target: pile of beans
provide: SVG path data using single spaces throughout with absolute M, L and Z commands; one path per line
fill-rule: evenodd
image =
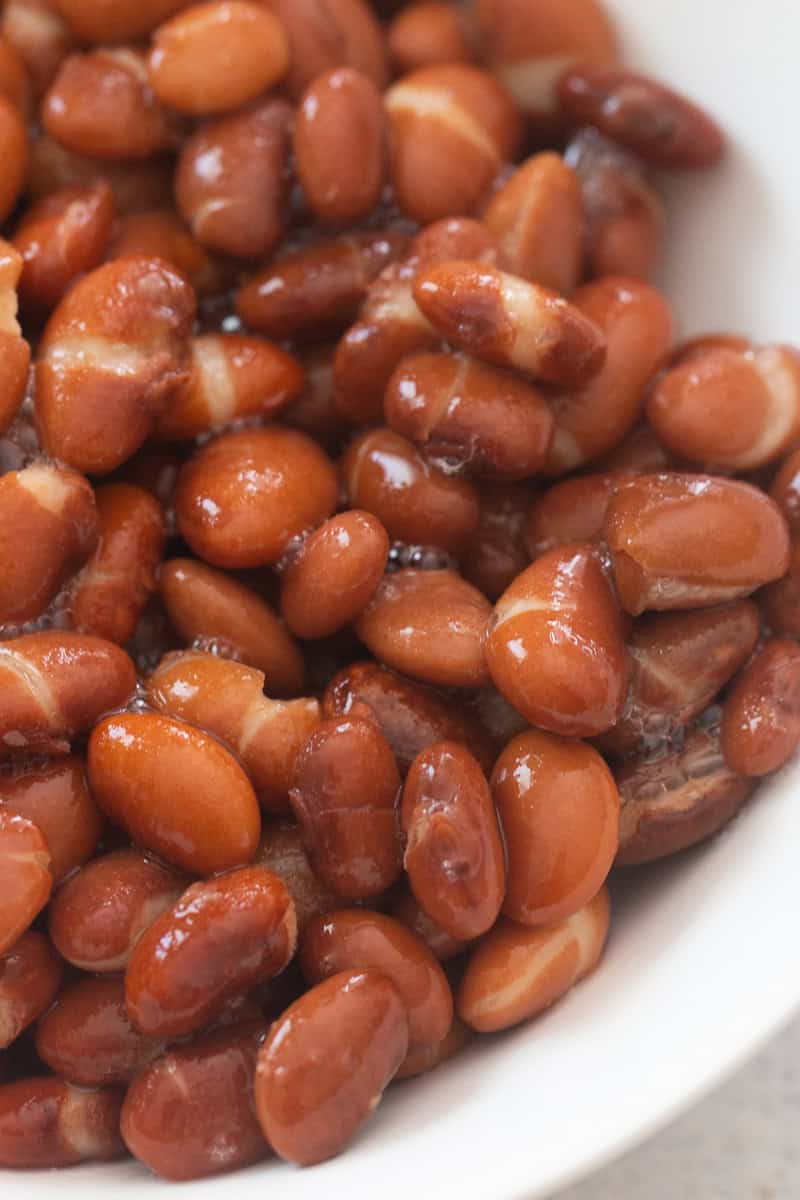
M 340 1152 L 392 1082 L 433 1070 L 472 1040 L 539 1015 L 599 964 L 609 930 L 608 872 L 665 858 L 717 832 L 800 741 L 800 359 L 793 349 L 718 332 L 677 346 L 668 301 L 648 282 L 661 253 L 664 213 L 649 170 L 711 168 L 725 152 L 719 128 L 688 99 L 620 65 L 614 29 L 596 0 L 486 0 L 397 4 L 347 0 L 6 0 L 0 30 L 0 598 L 0 1166 L 61 1166 L 131 1154 L 167 1180 L 191 1179 L 276 1156 L 310 1165 Z

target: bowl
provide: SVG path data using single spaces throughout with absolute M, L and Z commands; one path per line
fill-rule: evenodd
M 93 1200 L 98 1198 L 221 1200 L 232 1193 L 240 1200 L 329 1200 L 333 1197 L 380 1195 L 382 1200 L 457 1194 L 458 1200 L 534 1200 L 551 1194 L 647 1137 L 756 1051 L 800 1006 L 800 956 L 796 951 L 797 859 L 800 848 L 800 763 L 766 782 L 735 822 L 712 842 L 666 864 L 628 875 L 613 885 L 615 913 L 608 953 L 600 970 L 542 1019 L 474 1046 L 440 1072 L 390 1088 L 379 1110 L 343 1157 L 304 1172 L 273 1161 L 234 1175 L 176 1187 L 159 1182 L 133 1162 L 63 1171 L 0 1174 L 2 1200 Z M 800 8 L 791 0 L 607 0 L 620 25 L 629 63 L 686 90 L 719 117 L 731 137 L 731 156 L 720 170 L 664 180 L 671 220 L 664 281 L 685 334 L 713 329 L 743 330 L 759 338 L 791 340 L 796 335 L 800 184 L 800 162 L 788 133 L 797 102 L 795 46 L 800 35 Z

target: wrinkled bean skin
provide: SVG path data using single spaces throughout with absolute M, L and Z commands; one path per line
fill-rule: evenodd
M 47 1010 L 60 989 L 63 973 L 63 965 L 46 937 L 41 933 L 28 931 L 0 959 L 0 1051 L 7 1049 L 19 1035 Z
M 163 914 L 145 931 L 131 954 L 125 977 L 126 1007 L 135 1027 L 153 1037 L 175 1038 L 199 1031 L 221 1012 L 227 1002 L 282 971 L 293 957 L 297 939 L 297 925 L 292 899 L 280 878 L 255 865 L 189 887 L 174 907 Z
M 615 774 L 620 796 L 620 846 L 616 861 L 617 866 L 640 865 L 675 854 L 712 836 L 732 820 L 753 791 L 753 782 L 727 768 L 722 755 L 718 729 L 699 725 L 689 731 L 682 747 L 666 757 L 651 759 L 646 754 L 622 764 Z
M 562 739 L 533 729 L 512 740 L 500 756 L 491 777 L 492 790 L 504 836 L 508 859 L 507 887 L 503 909 L 506 916 L 524 925 L 547 925 L 569 917 L 583 907 L 600 891 L 618 850 L 620 801 L 613 777 L 597 751 L 581 742 Z
M 401 850 L 396 806 L 401 782 L 391 749 L 373 721 L 357 717 L 324 721 L 311 736 L 298 757 L 290 801 L 302 831 L 304 844 L 314 871 L 324 885 L 345 899 L 356 900 L 379 895 L 395 882 L 401 871 Z
M 800 648 L 794 640 L 774 638 L 766 642 L 734 682 L 724 702 L 721 726 L 721 747 L 728 767 L 747 777 L 758 777 L 779 769 L 788 761 L 800 741 Z
M 434 692 L 372 662 L 354 664 L 341 671 L 329 683 L 323 699 L 323 714 L 330 719 L 357 715 L 367 715 L 376 722 L 391 748 L 401 774 L 406 775 L 414 759 L 432 743 L 446 740 L 467 746 L 482 768 L 488 773 L 496 757 L 494 745 L 481 724 Z
M 677 609 L 709 606 L 745 595 L 786 573 L 789 562 L 789 538 L 785 520 L 773 500 L 746 483 L 701 475 L 662 474 L 646 475 L 622 484 L 611 497 L 603 531 L 611 553 L 616 587 L 624 608 L 634 616 L 648 609 Z
M 225 434 L 208 444 L 184 467 L 179 478 L 175 504 L 180 532 L 195 552 L 213 566 L 229 568 L 274 565 L 281 558 L 292 538 L 327 518 L 336 506 L 338 489 L 334 467 L 314 441 L 304 434 L 270 425 L 259 430 Z M 240 484 L 245 476 L 252 481 L 245 491 Z
M 53 943 L 65 960 L 81 970 L 97 973 L 124 972 L 135 944 L 152 922 L 175 903 L 186 887 L 185 878 L 135 849 L 121 849 L 95 859 L 65 882 L 54 896 L 49 912 L 49 932 Z
M 300 965 L 307 982 L 314 985 L 340 972 L 356 970 L 377 970 L 393 983 L 404 1004 L 408 1020 L 408 1036 L 410 1045 L 434 1045 L 445 1037 L 452 1023 L 453 1011 L 452 994 L 444 972 L 431 952 L 418 937 L 403 924 L 383 914 L 356 909 L 341 909 L 312 919 L 306 929 L 299 952 Z
M 303 687 L 305 668 L 301 652 L 271 609 L 257 593 L 224 573 L 191 559 L 172 559 L 160 571 L 160 590 L 170 621 L 187 645 L 197 641 L 219 641 L 246 664 L 264 672 L 268 693 L 274 696 L 295 696 Z
M 608 893 L 604 888 L 587 906 L 559 923 L 539 928 L 530 928 L 502 918 L 471 955 L 457 997 L 457 1012 L 462 1021 L 477 1032 L 488 1033 L 511 1027 L 542 1013 L 597 967 L 602 955 L 609 929 L 610 905 Z
M 695 720 L 746 661 L 755 647 L 759 632 L 759 613 L 752 601 L 744 600 L 713 608 L 681 613 L 650 614 L 636 622 L 628 644 L 632 670 L 629 690 L 623 714 L 615 727 L 599 739 L 598 744 L 605 753 L 624 755 L 636 750 L 640 742 L 649 746 L 664 741 Z
M 135 1030 L 126 1011 L 124 981 L 116 975 L 105 978 L 85 977 L 67 987 L 39 1023 L 36 1033 L 36 1048 L 40 1058 L 56 1074 L 79 1086 L 127 1085 L 161 1050 L 159 1043 Z
M 401 1066 L 394 1077 L 394 1082 L 428 1073 L 459 1053 L 471 1040 L 472 1035 L 467 1026 L 457 1018 L 455 1018 L 446 1036 L 439 1042 L 433 1045 L 421 1045 L 411 1046 Z
M 176 1182 L 200 1178 L 256 1163 L 271 1153 L 256 1118 L 253 1091 L 257 1052 L 265 1033 L 264 1025 L 258 1023 L 217 1030 L 172 1049 L 143 1070 L 128 1090 L 121 1113 L 121 1132 L 128 1149 L 153 1172 L 165 1179 Z
M 188 651 L 165 656 L 148 680 L 147 701 L 157 712 L 186 721 L 214 735 L 236 754 L 247 771 L 260 802 L 266 811 L 288 812 L 288 796 L 298 754 L 321 720 L 318 701 L 312 698 L 283 702 L 269 699 L 263 694 L 264 676 L 262 672 L 214 655 Z
M 484 486 L 481 491 L 480 525 L 462 562 L 462 575 L 492 602 L 496 601 L 528 564 L 529 557 L 524 544 L 525 525 L 533 494 L 533 488 L 525 484 Z
M 373 654 L 388 666 L 423 682 L 448 687 L 480 687 L 490 681 L 483 648 L 484 630 L 491 614 L 489 603 L 484 596 L 454 572 L 447 570 L 430 571 L 407 569 L 385 577 L 372 600 L 356 622 L 356 633 Z
M 495 686 L 532 724 L 568 736 L 590 736 L 605 731 L 617 722 L 624 704 L 628 667 L 621 616 L 600 562 L 590 545 L 575 543 L 548 551 L 523 572 L 497 602 L 486 644 L 486 659 Z
M 90 786 L 101 809 L 136 841 L 177 867 L 195 874 L 208 874 L 239 866 L 253 859 L 260 832 L 259 805 L 248 778 L 234 758 L 217 741 L 186 724 L 151 713 L 130 713 L 106 718 L 95 726 L 89 739 L 88 762 Z M 171 796 L 168 811 L 163 804 L 163 795 Z
M 319 984 L 294 1003 L 272 1027 L 258 1057 L 255 1087 L 256 1108 L 264 1134 L 275 1151 L 285 1160 L 307 1166 L 338 1155 L 379 1102 L 382 1092 L 403 1062 L 408 1049 L 408 1026 L 403 1002 L 391 982 L 377 971 L 344 972 Z M 308 1071 L 309 1061 L 318 1064 L 313 1072 Z
M 103 820 L 88 788 L 84 758 L 74 755 L 39 763 L 14 765 L 8 772 L 0 775 L 0 807 L 6 805 L 38 826 L 45 838 L 51 857 L 51 870 L 55 884 L 62 882 L 72 871 L 81 866 L 92 856 L 99 842 L 103 827 Z
M 484 774 L 470 752 L 456 743 L 440 742 L 427 748 L 414 761 L 405 782 L 401 807 L 401 824 L 407 839 L 404 862 L 412 892 L 423 910 L 447 933 L 463 942 L 479 936 L 493 925 L 503 903 L 505 892 L 505 853 L 492 797 Z
M 43 1076 L 24 1079 L 0 1087 L 0 1166 L 23 1168 L 65 1167 L 88 1161 L 110 1161 L 124 1156 L 125 1150 L 119 1135 L 120 1110 L 124 1092 L 117 1088 L 84 1089 L 75 1087 L 61 1079 Z
M 321 882 L 314 872 L 303 844 L 303 837 L 300 826 L 284 821 L 266 823 L 254 863 L 264 867 L 282 880 L 294 903 L 298 932 L 301 937 L 308 923 L 320 914 L 341 907 L 341 899 Z

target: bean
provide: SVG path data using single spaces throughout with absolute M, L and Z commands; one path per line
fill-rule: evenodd
M 13 236 L 13 244 L 22 256 L 24 265 L 19 284 L 21 302 L 26 309 L 35 313 L 47 313 L 53 309 L 76 278 L 100 265 L 110 237 L 115 213 L 114 199 L 109 185 L 102 179 L 93 184 L 61 189 L 35 202 L 25 210 Z
M 387 68 L 383 34 L 376 18 L 366 0 L 267 0 L 269 6 L 281 20 L 288 34 L 290 50 L 290 66 L 283 84 L 291 98 L 297 100 L 314 78 L 331 69 L 343 66 L 354 68 L 368 77 L 381 91 L 387 84 Z
M 659 439 L 671 451 L 692 462 L 723 471 L 741 472 L 755 470 L 781 457 L 800 435 L 800 356 L 789 347 L 767 346 L 739 351 L 731 349 L 710 349 L 704 354 L 697 350 L 688 360 L 663 374 L 656 382 L 647 402 L 647 415 Z
M 493 196 L 486 209 L 483 220 L 499 241 L 499 266 L 515 275 L 565 294 L 571 293 L 579 282 L 583 250 L 584 216 L 579 181 L 573 170 L 556 153 L 543 152 L 525 161 Z
M 783 577 L 764 588 L 758 595 L 767 622 L 773 633 L 794 636 L 800 634 L 800 541 L 794 539 L 791 543 L 789 569 Z
M 26 66 L 34 95 L 38 99 L 52 80 L 61 62 L 73 46 L 73 38 L 70 30 L 53 0 L 7 0 L 0 21 L 3 35 L 18 53 Z
M 417 936 L 401 923 L 383 914 L 356 909 L 342 909 L 315 917 L 306 928 L 299 953 L 300 965 L 307 982 L 314 985 L 341 972 L 355 970 L 377 970 L 394 985 L 406 1009 L 409 1043 L 413 1045 L 435 1045 L 445 1037 L 451 1026 L 453 1014 L 452 994 L 444 972 L 432 953 Z
M 727 767 L 721 751 L 718 726 L 701 723 L 688 731 L 682 746 L 665 757 L 653 758 L 645 752 L 623 764 L 615 773 L 620 796 L 620 845 L 616 863 L 621 866 L 649 863 L 679 852 L 712 836 L 732 820 L 752 792 L 753 783 Z
M 477 357 L 565 387 L 581 384 L 597 373 L 605 360 L 606 342 L 600 327 L 569 302 L 548 289 L 494 268 L 467 261 L 452 261 L 423 270 L 414 281 L 413 296 L 422 311 L 446 339 L 454 342 Z
M 449 935 L 466 942 L 492 927 L 503 903 L 505 892 L 505 853 L 492 797 L 484 774 L 471 754 L 457 743 L 439 742 L 422 751 L 411 767 L 404 788 L 401 809 L 401 824 L 407 839 L 404 862 L 411 889 L 422 909 Z
M 140 851 L 132 848 L 118 850 L 94 859 L 64 883 L 54 896 L 49 911 L 49 933 L 55 947 L 68 962 L 81 970 L 103 974 L 124 971 L 134 947 L 146 929 L 179 898 L 185 887 L 186 880 L 176 872 L 158 863 Z
M 525 532 L 525 542 L 530 558 L 534 560 L 554 549 L 576 541 L 598 544 L 602 539 L 605 519 L 610 499 L 619 483 L 619 475 L 612 473 L 599 473 L 568 477 L 538 495 L 530 509 Z
M 588 544 L 574 543 L 546 552 L 525 570 L 497 602 L 486 642 L 486 661 L 493 680 L 498 689 L 529 722 L 565 736 L 590 736 L 607 730 L 619 720 L 624 702 L 628 670 L 621 615 L 597 555 Z
M 90 786 L 102 810 L 133 839 L 177 867 L 196 874 L 210 874 L 249 862 L 255 853 L 260 831 L 258 804 L 250 782 L 236 760 L 217 741 L 186 724 L 150 713 L 130 713 L 103 719 L 94 728 L 89 739 L 88 762 Z M 171 798 L 167 809 L 164 796 Z
M 27 186 L 28 196 L 33 200 L 41 199 L 54 190 L 66 187 L 91 185 L 104 178 L 111 189 L 118 212 L 124 215 L 171 203 L 171 176 L 168 168 L 169 160 L 162 157 L 137 162 L 109 162 L 76 153 L 52 138 L 43 135 L 30 146 L 30 170 Z
M 54 883 L 58 884 L 93 855 L 103 830 L 103 820 L 88 789 L 84 759 L 76 755 L 41 762 L 23 763 L 0 776 L 0 807 L 6 805 L 38 826 L 45 838 L 51 857 L 51 867 Z
M 50 869 L 51 860 L 46 841 L 37 824 L 4 806 L 0 811 L 0 890 L 5 899 L 0 921 L 0 955 L 6 954 L 26 931 L 49 899 L 53 881 Z
M 384 102 L 390 126 L 392 183 L 399 208 L 412 219 L 423 225 L 457 213 L 474 214 L 502 162 L 512 158 L 521 136 L 520 116 L 509 94 L 490 75 L 468 64 L 451 63 L 419 68 L 391 86 L 385 95 Z
M 156 257 L 164 259 L 185 275 L 199 296 L 205 296 L 224 286 L 225 274 L 223 267 L 190 232 L 176 214 L 168 207 L 146 207 L 144 211 L 128 212 L 116 222 L 113 235 L 105 257 L 109 260 L 132 257 Z
M 9 98 L 25 117 L 30 118 L 32 107 L 32 90 L 27 65 L 21 53 L 9 39 L 6 31 L 0 37 L 0 94 Z M 7 16 L 3 23 L 7 24 Z
M 384 578 L 373 599 L 358 619 L 355 626 L 358 636 L 376 657 L 388 666 L 423 682 L 449 687 L 479 687 L 488 682 L 489 676 L 482 639 L 492 610 L 483 595 L 452 571 L 406 569 Z
M 457 996 L 457 1014 L 468 1026 L 483 1034 L 511 1027 L 538 1015 L 564 996 L 572 987 L 595 969 L 602 956 L 608 932 L 610 913 L 609 893 L 604 889 L 586 907 L 554 925 L 534 929 L 502 918 L 472 954 Z
M 346 899 L 356 900 L 378 895 L 394 883 L 401 872 L 401 851 L 396 807 L 401 781 L 389 746 L 373 721 L 358 718 L 324 721 L 310 737 L 297 760 L 290 801 L 302 831 L 304 845 L 315 874 L 325 886 Z
M 323 700 L 323 712 L 328 719 L 352 715 L 367 716 L 375 721 L 389 744 L 402 775 L 406 775 L 416 756 L 434 742 L 449 741 L 466 745 L 483 769 L 490 770 L 496 756 L 495 748 L 483 725 L 433 691 L 400 676 L 374 662 L 354 664 L 343 669 L 328 683 Z
M 41 462 L 35 462 L 19 471 L 9 471 L 0 478 L 0 623 L 13 625 L 36 619 L 43 613 L 72 574 L 84 564 L 95 549 L 99 532 L 95 497 L 87 480 L 77 472 Z
M 394 1077 L 395 1082 L 428 1073 L 452 1058 L 470 1042 L 472 1035 L 467 1026 L 456 1017 L 446 1035 L 439 1043 L 424 1045 L 415 1045 L 410 1047 L 406 1057 Z
M 770 488 L 769 493 L 779 506 L 787 520 L 792 537 L 795 538 L 800 532 L 800 450 L 794 450 L 786 458 L 776 475 Z
M 0 147 L 4 166 L 0 191 L 0 222 L 5 222 L 13 210 L 23 189 L 28 172 L 29 156 L 27 134 L 23 118 L 11 100 L 0 94 Z
M 534 489 L 524 484 L 486 486 L 481 489 L 480 504 L 480 523 L 461 565 L 462 575 L 492 602 L 496 601 L 528 564 L 529 557 L 524 544 L 525 525 Z
M 156 420 L 187 376 L 188 338 L 195 313 L 195 298 L 184 278 L 158 259 L 139 258 L 107 263 L 78 281 L 55 308 L 39 344 L 36 368 L 35 418 L 43 450 L 78 470 L 105 475 L 130 457 L 150 434 Z
M 0 433 L 5 432 L 17 414 L 24 397 L 27 383 L 31 352 L 17 319 L 19 283 L 24 264 L 22 256 L 12 244 L 0 239 L 0 348 L 2 355 L 0 370 Z
M 651 474 L 679 468 L 681 463 L 663 447 L 651 427 L 646 422 L 640 422 L 617 447 L 597 461 L 595 465 L 597 470 L 603 472 L 629 472 L 635 474 Z
M 246 664 L 264 672 L 269 693 L 278 696 L 295 695 L 302 689 L 305 672 L 303 658 L 296 644 L 272 611 L 256 592 L 225 574 L 193 560 L 178 558 L 165 563 L 160 572 L 160 591 L 170 620 L 185 642 L 221 642 Z
M 125 993 L 128 1012 L 136 1028 L 156 1038 L 174 1038 L 197 1032 L 219 1014 L 230 1000 L 280 973 L 293 957 L 298 937 L 293 901 L 281 880 L 261 866 L 244 868 L 189 887 L 175 905 L 150 924 L 134 948 L 125 973 Z
M 149 84 L 162 103 L 191 117 L 235 109 L 252 101 L 275 84 L 286 71 L 289 61 L 288 39 L 282 23 L 265 7 L 247 0 L 212 0 L 208 3 L 191 5 L 154 30 L 148 61 Z
M 0 644 L 0 698 L 0 745 L 5 756 L 42 753 L 67 754 L 71 740 L 92 728 L 100 715 L 125 703 L 135 688 L 135 669 L 128 655 L 118 647 L 101 639 L 62 631 L 23 636 Z
M 128 1090 L 121 1114 L 121 1132 L 128 1149 L 152 1171 L 171 1182 L 195 1179 L 248 1165 L 269 1156 L 270 1151 L 255 1115 L 253 1091 L 257 1051 L 265 1033 L 261 1022 L 217 1030 L 171 1050 L 144 1069 Z
M 335 348 L 333 344 L 311 346 L 304 349 L 301 358 L 305 374 L 304 389 L 299 397 L 282 414 L 283 422 L 312 436 L 330 452 L 338 445 L 340 437 L 346 426 L 334 403 L 333 363 Z
M 63 971 L 61 961 L 44 935 L 33 931 L 22 935 L 0 960 L 0 1050 L 5 1050 L 48 1009 L 60 989 Z
M 295 358 L 264 339 L 236 334 L 206 334 L 192 339 L 190 346 L 191 361 L 189 378 L 168 409 L 159 417 L 155 435 L 166 440 L 189 440 L 203 434 L 218 432 L 236 421 L 253 417 L 267 418 L 276 416 L 300 393 L 303 383 L 303 370 Z
M 124 1147 L 119 1135 L 120 1110 L 124 1093 L 118 1088 L 79 1089 L 59 1078 L 44 1077 L 25 1078 L 0 1087 L 0 1165 L 17 1168 L 65 1167 L 88 1161 L 110 1161 L 124 1156 Z
M 708 606 L 743 596 L 786 573 L 789 562 L 789 539 L 785 520 L 772 500 L 748 484 L 710 476 L 666 474 L 646 475 L 622 484 L 611 498 L 603 530 L 611 552 L 615 582 L 623 607 L 634 616 L 647 609 L 682 609 Z
M 297 174 L 310 208 L 320 220 L 331 224 L 348 223 L 367 216 L 379 201 L 384 182 L 386 159 L 386 132 L 381 93 L 369 78 L 350 68 L 337 68 L 315 78 L 301 98 L 294 130 L 294 148 Z
M 474 485 L 467 480 L 438 471 L 407 439 L 388 429 L 365 431 L 351 443 L 341 460 L 340 468 L 351 506 L 365 509 L 379 519 L 391 537 L 409 545 L 433 545 L 455 556 L 464 551 L 476 530 L 479 520 L 479 497 Z
M 440 962 L 445 962 L 461 956 L 470 946 L 470 942 L 454 937 L 435 922 L 420 905 L 409 887 L 403 885 L 392 902 L 391 915 L 417 935 Z
M 454 3 L 446 3 L 439 0 L 424 0 L 400 11 L 390 23 L 387 32 L 388 51 L 397 74 L 402 75 L 423 67 L 447 63 L 470 62 L 474 59 L 469 16 Z
M 553 416 L 543 394 L 514 375 L 461 355 L 432 353 L 411 355 L 403 359 L 389 381 L 384 400 L 384 412 L 390 427 L 422 448 L 428 456 L 453 462 L 481 478 L 510 481 L 526 478 L 538 472 L 544 464 L 553 432 Z
M 315 874 L 303 844 L 303 835 L 299 826 L 285 821 L 265 823 L 261 842 L 254 861 L 280 878 L 290 895 L 294 904 L 298 930 L 301 937 L 309 922 L 318 915 L 340 907 L 341 901 Z
M 736 679 L 724 702 L 721 726 L 721 745 L 726 764 L 737 773 L 750 777 L 762 776 L 778 769 L 787 762 L 800 742 L 800 648 L 794 640 L 775 638 L 768 640 Z
M 320 707 L 315 699 L 307 698 L 286 702 L 269 699 L 263 694 L 264 674 L 258 670 L 209 654 L 189 651 L 165 656 L 147 681 L 147 701 L 156 711 L 188 722 L 214 735 L 236 754 L 247 772 L 261 804 L 267 811 L 284 812 L 289 810 L 288 796 L 297 758 L 303 746 L 320 723 Z
M 64 16 L 78 39 L 88 42 L 104 44 L 136 40 L 149 34 L 154 28 L 184 5 L 185 0 L 118 0 L 112 3 L 107 0 L 56 0 L 57 7 Z
M 507 888 L 502 912 L 514 921 L 526 925 L 547 925 L 567 919 L 590 902 L 604 883 L 618 850 L 620 801 L 613 778 L 599 753 L 587 745 L 532 729 L 512 740 L 501 754 L 491 777 L 492 791 L 505 838 L 508 858 Z
M 199 241 L 211 250 L 246 259 L 259 258 L 271 253 L 284 234 L 288 181 L 286 167 L 290 146 L 289 127 L 292 109 L 281 99 L 265 99 L 239 111 L 204 123 L 184 144 L 179 157 L 175 180 L 175 194 L 178 211 Z M 216 168 L 209 173 L 206 166 L 212 160 Z
M 344 972 L 325 980 L 296 1001 L 273 1026 L 259 1053 L 255 1084 L 256 1110 L 267 1141 L 283 1159 L 303 1165 L 321 1162 L 339 1153 L 380 1101 L 381 1095 L 405 1058 L 408 1047 L 408 1028 L 403 1002 L 391 982 L 378 971 Z M 316 1063 L 315 1071 L 308 1073 L 308 1062 Z
M 337 479 L 331 463 L 313 440 L 298 432 L 273 426 L 257 430 L 226 434 L 209 443 L 183 468 L 178 483 L 176 507 L 179 530 L 196 554 L 215 566 L 234 568 L 277 564 L 295 536 L 325 520 L 334 510 L 338 497 Z M 250 481 L 246 491 L 240 484 L 245 476 Z
M 686 98 L 648 77 L 620 68 L 583 63 L 567 70 L 558 80 L 558 100 L 569 120 L 582 125 L 591 125 L 654 165 L 676 168 L 706 167 L 716 164 L 724 154 L 725 140 L 719 128 L 705 112 Z

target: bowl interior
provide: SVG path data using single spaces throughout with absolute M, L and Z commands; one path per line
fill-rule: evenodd
M 233 1192 L 242 1200 L 273 1194 L 284 1200 L 325 1200 L 345 1193 L 391 1200 L 458 1192 L 459 1200 L 534 1200 L 582 1175 L 647 1135 L 754 1051 L 800 1005 L 800 961 L 795 944 L 797 848 L 800 844 L 799 764 L 768 782 L 735 823 L 711 844 L 670 863 L 616 883 L 612 940 L 603 967 L 543 1020 L 482 1043 L 431 1077 L 393 1087 L 372 1122 L 344 1157 L 304 1173 L 274 1162 L 231 1176 L 186 1186 L 194 1200 L 217 1200 Z M 800 30 L 800 9 L 790 0 L 648 0 L 607 0 L 620 22 L 631 64 L 684 88 L 722 119 L 733 147 L 727 164 L 713 173 L 665 180 L 670 216 L 669 250 L 663 277 L 684 334 L 725 328 L 772 340 L 791 340 L 795 331 L 800 162 L 788 134 L 797 99 L 795 47 Z M 93 1200 L 109 1193 L 160 1199 L 177 1193 L 131 1163 L 59 1173 L 0 1173 L 0 1194 L 7 1200 Z

